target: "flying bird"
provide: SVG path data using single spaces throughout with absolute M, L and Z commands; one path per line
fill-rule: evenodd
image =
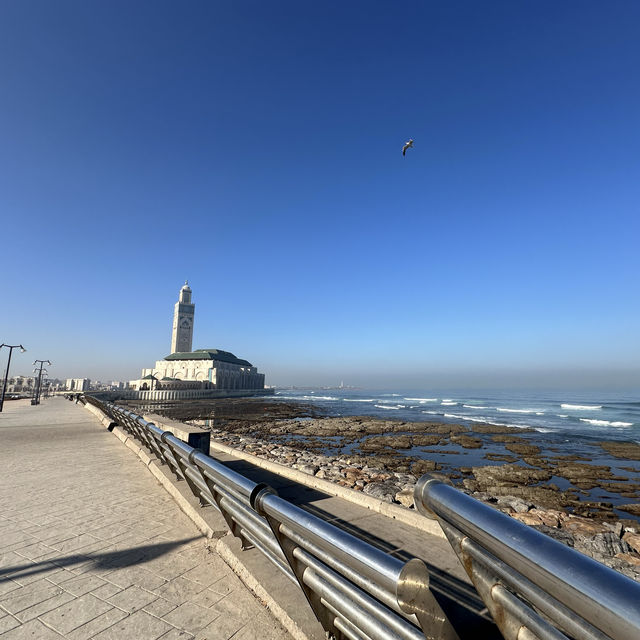
M 412 148 L 413 148 L 413 139 L 409 139 L 404 145 L 402 149 L 402 155 L 405 156 L 407 149 Z

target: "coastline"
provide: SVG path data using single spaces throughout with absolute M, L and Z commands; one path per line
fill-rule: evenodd
M 154 412 L 210 430 L 215 441 L 256 456 L 286 465 L 306 473 L 408 508 L 413 508 L 413 488 L 417 479 L 425 473 L 436 475 L 471 495 L 640 581 L 640 482 L 629 479 L 640 471 L 640 445 L 632 442 L 604 441 L 563 444 L 559 438 L 542 438 L 540 432 L 499 425 L 465 425 L 436 422 L 405 422 L 365 416 L 328 417 L 315 406 L 302 402 L 268 402 L 245 399 L 155 407 Z

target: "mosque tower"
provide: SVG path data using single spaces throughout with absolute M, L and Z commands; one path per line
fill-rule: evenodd
M 181 352 L 192 352 L 193 323 L 194 323 L 195 304 L 191 302 L 192 291 L 186 280 L 184 286 L 180 289 L 179 300 L 175 305 L 172 334 L 171 353 Z

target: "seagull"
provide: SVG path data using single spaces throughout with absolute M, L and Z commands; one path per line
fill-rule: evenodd
M 407 149 L 412 148 L 413 148 L 413 139 L 409 139 L 404 145 L 402 151 L 402 155 L 405 156 L 406 152 Z

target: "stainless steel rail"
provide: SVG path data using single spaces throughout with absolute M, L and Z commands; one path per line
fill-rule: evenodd
M 86 400 L 100 409 L 114 422 L 142 443 L 181 480 L 185 482 L 203 507 L 212 506 L 222 514 L 231 532 L 242 541 L 243 548 L 256 547 L 281 571 L 300 586 L 313 612 L 324 628 L 328 638 L 362 640 L 419 640 L 424 638 L 450 640 L 473 636 L 468 634 L 469 621 L 450 621 L 430 587 L 428 569 L 417 557 L 404 562 L 281 498 L 267 485 L 254 482 L 199 451 L 128 410 L 87 395 Z
M 443 483 L 426 475 L 419 480 L 414 495 L 416 505 L 420 512 L 430 517 L 435 515 L 467 572 L 507 640 L 522 640 L 526 638 L 555 639 L 640 640 L 640 584 L 576 551 Z

